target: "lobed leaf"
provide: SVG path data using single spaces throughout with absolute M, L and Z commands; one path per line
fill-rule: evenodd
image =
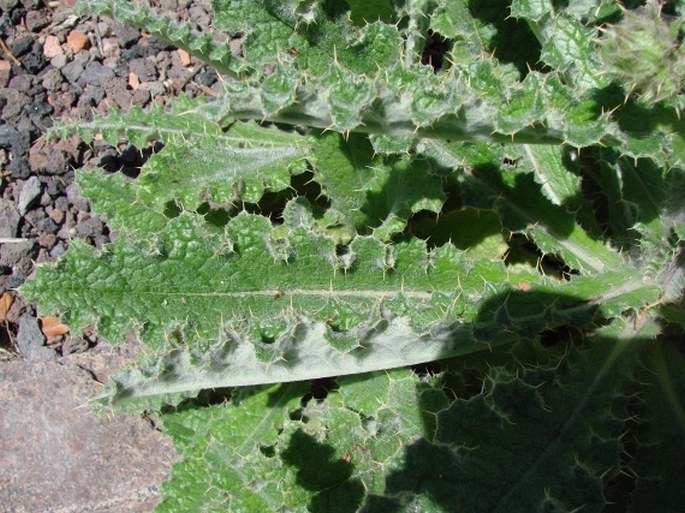
M 58 263 L 38 266 L 35 278 L 21 288 L 30 300 L 41 300 L 41 314 L 56 314 L 75 331 L 90 325 L 114 343 L 132 330 L 146 343 L 142 361 L 113 378 L 102 399 L 128 409 L 158 412 L 181 457 L 164 489 L 160 511 L 522 511 L 603 511 L 608 503 L 638 511 L 657 493 L 656 511 L 672 510 L 679 467 L 673 457 L 683 418 L 676 376 L 683 360 L 674 345 L 683 327 L 685 123 L 679 117 L 682 100 L 671 82 L 648 93 L 652 73 L 638 84 L 642 97 L 627 98 L 621 83 L 601 71 L 625 65 L 624 55 L 606 51 L 615 41 L 606 24 L 647 13 L 658 29 L 666 27 L 655 4 L 631 14 L 614 0 L 415 1 L 217 0 L 212 28 L 204 35 L 122 0 L 88 0 L 80 8 L 115 15 L 188 50 L 226 75 L 217 100 L 179 98 L 145 112 L 134 108 L 78 126 L 56 126 L 54 135 L 77 133 L 89 141 L 100 136 L 114 145 L 126 137 L 139 147 L 158 141 L 164 145 L 144 166 L 138 179 L 81 171 L 78 184 L 120 236 L 100 251 L 76 242 Z M 678 20 L 658 44 L 671 64 L 681 52 Z M 220 41 L 236 36 L 244 43 L 239 57 Z M 638 475 L 625 487 L 626 450 Z M 663 63 L 656 58 L 656 84 L 664 84 Z M 636 47 L 649 50 L 655 42 L 638 38 Z M 648 402 L 627 401 L 637 394 Z
M 174 412 L 164 416 L 165 429 L 173 438 L 184 459 L 172 469 L 172 480 L 165 485 L 161 511 L 187 511 L 201 502 L 206 511 L 240 510 L 245 511 L 359 511 L 394 512 L 415 510 L 440 512 L 457 503 L 466 511 L 488 510 L 521 512 L 551 507 L 564 512 L 582 506 L 591 511 L 600 511 L 604 505 L 603 486 L 618 470 L 625 401 L 618 392 L 629 377 L 632 358 L 621 348 L 602 340 L 591 351 L 570 353 L 556 366 L 528 370 L 518 377 L 500 368 L 489 372 L 485 393 L 468 399 L 451 398 L 443 375 L 425 379 L 405 370 L 337 379 L 338 390 L 331 390 L 323 400 L 310 400 L 301 407 L 298 398 L 308 390 L 301 385 L 280 385 L 235 395 L 231 404 Z M 204 498 L 198 491 L 212 489 Z

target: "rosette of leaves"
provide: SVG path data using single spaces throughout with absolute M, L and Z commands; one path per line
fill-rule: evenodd
M 118 0 L 80 2 L 81 12 L 110 14 L 194 53 L 225 76 L 217 99 L 173 99 L 164 107 L 113 114 L 90 123 L 55 127 L 57 137 L 75 131 L 88 141 L 97 135 L 115 144 L 123 137 L 140 146 L 163 143 L 134 180 L 92 169 L 78 174 L 80 188 L 120 237 L 99 251 L 76 241 L 58 263 L 41 266 L 21 291 L 76 330 L 91 325 L 114 344 L 131 330 L 146 344 L 142 360 L 113 379 L 103 400 L 112 407 L 157 412 L 181 457 L 164 488 L 159 511 L 460 511 L 603 511 L 610 502 L 635 512 L 652 496 L 651 511 L 673 511 L 682 500 L 678 477 L 684 469 L 672 450 L 685 431 L 682 397 L 684 184 L 683 129 L 673 94 L 634 101 L 607 73 L 614 39 L 600 27 L 634 15 L 612 0 L 562 3 L 542 0 L 377 2 L 217 0 L 212 28 L 201 34 L 153 10 Z M 244 46 L 240 56 L 230 54 L 225 34 L 241 34 Z
M 665 100 L 675 101 L 678 109 L 685 107 L 683 92 L 685 84 L 685 51 L 681 43 L 682 39 L 681 28 L 685 19 L 681 16 L 676 16 L 669 20 L 663 12 L 663 5 L 656 0 L 650 0 L 647 4 L 633 11 L 624 9 L 622 21 L 606 28 L 601 43 L 602 54 L 607 65 L 606 72 L 624 84 L 629 92 L 636 92 L 642 101 L 651 106 Z

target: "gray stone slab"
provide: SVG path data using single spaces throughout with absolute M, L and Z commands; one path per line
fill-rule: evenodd
M 100 385 L 92 379 L 92 375 L 78 366 L 54 362 L 32 363 L 19 360 L 0 364 L 0 510 L 16 513 L 150 513 L 159 499 L 159 485 L 166 477 L 174 455 L 170 441 L 150 427 L 149 423 L 137 416 L 98 416 L 89 411 L 88 402 L 97 392 Z

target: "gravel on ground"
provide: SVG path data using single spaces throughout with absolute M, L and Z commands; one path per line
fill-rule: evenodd
M 150 150 L 123 144 L 116 148 L 97 140 L 90 146 L 75 138 L 49 142 L 44 136 L 55 120 L 91 120 L 94 115 L 115 108 L 125 111 L 133 106 L 146 107 L 182 93 L 194 96 L 219 86 L 217 74 L 186 54 L 140 31 L 104 17 L 78 18 L 69 11 L 77 0 L 0 0 L 0 510 L 11 512 L 148 512 L 159 499 L 159 485 L 167 477 L 174 454 L 170 443 L 150 422 L 138 417 L 97 417 L 87 405 L 111 371 L 131 361 L 135 352 L 135 341 L 114 349 L 94 333 L 72 333 L 54 317 L 44 317 L 16 291 L 39 263 L 53 261 L 63 255 L 72 241 L 79 238 L 99 248 L 114 237 L 103 219 L 94 214 L 74 182 L 74 170 L 83 167 L 101 167 L 135 176 Z M 156 5 L 199 28 L 211 24 L 209 1 L 159 0 Z

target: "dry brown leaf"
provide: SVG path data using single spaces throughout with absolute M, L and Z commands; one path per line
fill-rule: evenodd
M 14 296 L 9 292 L 5 292 L 0 298 L 0 323 L 4 323 L 7 319 L 7 315 L 14 301 Z
M 71 329 L 66 325 L 62 324 L 59 318 L 55 316 L 46 316 L 41 319 L 41 329 L 45 336 L 49 338 L 60 336 L 68 333 Z

